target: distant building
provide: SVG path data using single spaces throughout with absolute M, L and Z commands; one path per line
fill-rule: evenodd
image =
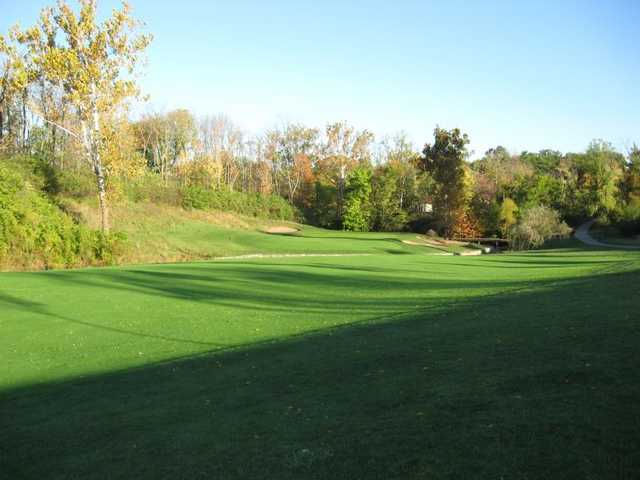
M 420 213 L 432 213 L 433 211 L 433 205 L 430 203 L 421 203 L 419 209 Z
M 428 196 L 421 199 L 421 201 L 414 205 L 414 211 L 417 213 L 424 214 L 433 213 L 433 199 L 429 196 Z

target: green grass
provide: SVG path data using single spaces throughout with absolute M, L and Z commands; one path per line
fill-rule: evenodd
M 0 478 L 190 478 L 348 479 L 439 478 L 633 478 L 640 469 L 640 253 L 571 248 L 479 257 L 429 256 L 423 249 L 371 234 L 356 235 L 308 229 L 301 238 L 250 233 L 244 238 L 231 238 L 230 243 L 293 252 L 300 241 L 321 252 L 348 251 L 373 255 L 345 257 L 290 257 L 27 273 L 0 273 L 0 322 L 3 373 L 0 377 Z
M 143 202 L 139 203 L 122 202 L 112 207 L 113 230 L 125 233 L 128 239 L 126 250 L 118 260 L 119 264 L 129 264 L 205 260 L 218 257 L 263 254 L 307 254 L 311 253 L 334 254 L 338 253 L 377 254 L 381 253 L 404 254 L 434 254 L 460 252 L 468 249 L 458 246 L 440 247 L 436 248 L 425 245 L 409 245 L 402 241 L 417 241 L 417 235 L 413 233 L 366 233 L 326 230 L 305 225 L 248 217 L 221 212 L 186 211 L 180 208 Z M 99 228 L 99 210 L 89 202 L 80 203 L 68 201 L 68 207 L 94 228 Z M 276 235 L 264 233 L 264 229 L 276 225 L 292 226 L 301 230 L 297 235 Z
M 438 249 L 426 246 L 416 246 L 404 244 L 402 240 L 414 238 L 416 234 L 404 233 L 369 233 L 334 231 L 305 226 L 301 226 L 302 230 L 297 235 L 280 235 L 264 233 L 258 230 L 237 230 L 203 224 L 186 223 L 176 227 L 170 233 L 172 240 L 199 251 L 206 251 L 209 247 L 212 257 L 260 253 L 271 254 L 290 253 L 294 254 L 313 253 L 329 254 L 344 253 L 389 253 L 393 254 L 422 253 L 434 254 L 439 253 Z

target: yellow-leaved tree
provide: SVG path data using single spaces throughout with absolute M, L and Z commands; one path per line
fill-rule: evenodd
M 126 2 L 101 23 L 97 20 L 97 0 L 79 0 L 79 13 L 75 12 L 64 0 L 60 0 L 55 7 L 43 9 L 36 25 L 25 30 L 15 27 L 12 31 L 12 38 L 25 50 L 26 68 L 30 69 L 29 76 L 41 85 L 45 83 L 58 90 L 64 102 L 75 111 L 78 127 L 57 126 L 79 141 L 86 159 L 95 173 L 101 212 L 101 223 L 103 232 L 109 231 L 109 222 L 103 154 L 106 141 L 118 141 L 113 137 L 105 136 L 104 123 L 115 117 L 117 112 L 131 99 L 139 96 L 139 90 L 134 79 L 134 75 L 145 49 L 151 41 L 151 35 L 137 33 L 141 23 L 132 16 L 130 7 Z M 47 123 L 56 123 L 34 107 L 35 112 Z

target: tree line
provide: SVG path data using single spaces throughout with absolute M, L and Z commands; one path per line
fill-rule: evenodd
M 297 208 L 303 220 L 323 227 L 361 231 L 430 230 L 449 237 L 513 236 L 524 231 L 523 219 L 545 218 L 573 224 L 590 217 L 605 217 L 624 227 L 629 233 L 640 233 L 640 150 L 635 145 L 624 155 L 602 140 L 593 141 L 583 153 L 563 153 L 553 150 L 513 153 L 500 146 L 489 150 L 479 160 L 469 161 L 469 137 L 457 129 L 438 128 L 420 151 L 402 134 L 377 140 L 369 130 L 360 130 L 340 120 L 320 128 L 289 122 L 258 135 L 249 135 L 222 114 L 198 118 L 186 109 L 147 113 L 133 119 L 129 113 L 130 102 L 141 97 L 134 76 L 150 40 L 126 5 L 99 24 L 96 0 L 81 0 L 78 14 L 64 2 L 44 10 L 36 24 L 28 29 L 15 28 L 0 39 L 0 149 L 7 155 L 21 153 L 43 158 L 50 167 L 73 176 L 93 176 L 102 212 L 102 229 L 109 230 L 108 206 L 111 189 L 120 181 L 135 183 L 152 176 L 162 183 L 179 185 L 189 208 L 206 208 L 213 192 L 236 192 L 280 196 Z

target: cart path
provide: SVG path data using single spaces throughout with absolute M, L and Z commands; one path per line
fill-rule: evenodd
M 613 244 L 602 242 L 593 238 L 589 233 L 589 230 L 595 221 L 595 219 L 593 219 L 584 223 L 578 227 L 574 234 L 575 238 L 588 245 L 593 246 L 605 247 L 612 248 L 629 250 L 633 250 L 640 249 L 640 246 L 626 245 Z

